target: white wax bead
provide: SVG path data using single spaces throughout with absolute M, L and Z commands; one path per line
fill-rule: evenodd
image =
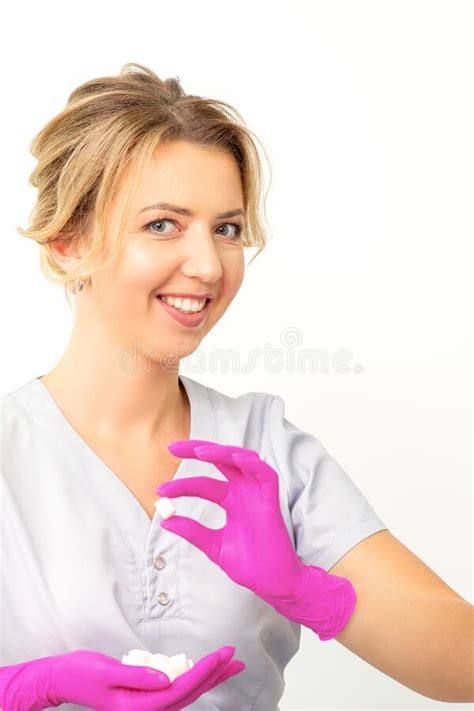
M 154 661 L 154 655 L 150 653 L 146 653 L 143 657 L 140 663 L 140 665 L 144 666 L 148 666 L 154 668 L 155 659 Z
M 160 661 L 155 663 L 154 668 L 159 670 L 163 672 L 167 675 L 171 683 L 179 675 L 175 667 L 172 663 L 168 657 L 166 661 Z
M 150 666 L 155 669 L 156 669 L 165 673 L 169 676 L 168 674 L 169 664 L 167 660 L 166 661 L 153 659 L 148 666 Z
M 133 649 L 129 651 L 128 656 L 132 662 L 136 662 L 137 664 L 141 664 L 144 658 L 149 654 L 147 650 L 135 649 Z
M 169 657 L 167 655 L 158 653 L 154 654 L 150 653 L 146 650 L 142 650 L 134 649 L 122 657 L 122 663 L 130 665 L 141 666 L 146 666 L 164 672 L 172 682 L 179 676 L 191 668 L 194 664 L 192 660 L 186 658 L 185 652 Z
M 167 663 L 167 662 L 169 658 L 167 655 L 159 653 L 155 653 L 153 656 L 154 660 L 158 663 Z
M 170 682 L 173 682 L 181 673 L 176 667 L 176 666 L 171 663 L 169 663 L 167 667 L 167 668 L 166 672 L 170 680 Z
M 155 507 L 163 518 L 166 519 L 177 513 L 171 502 L 169 498 L 163 497 L 154 503 Z
M 174 665 L 176 670 L 180 674 L 187 670 L 187 666 L 186 655 L 183 653 L 172 656 L 170 659 Z

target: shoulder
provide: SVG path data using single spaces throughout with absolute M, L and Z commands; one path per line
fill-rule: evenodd
M 26 386 L 24 385 L 16 389 L 8 392 L 0 396 L 0 411 L 2 415 L 2 420 L 9 417 L 14 413 L 22 410 L 22 403 L 24 399 L 24 390 Z
M 28 426 L 33 423 L 33 419 L 32 415 L 37 394 L 35 379 L 23 384 L 23 385 L 0 396 L 0 409 L 2 438 L 13 436 L 15 432 L 23 426 Z
M 179 376 L 184 380 L 187 387 L 192 390 L 194 395 L 198 395 L 202 398 L 207 398 L 215 413 L 226 413 L 237 418 L 242 418 L 262 417 L 269 413 L 271 409 L 272 403 L 277 396 L 271 393 L 262 391 L 251 391 L 234 395 L 226 393 L 187 377 Z
M 195 400 L 206 401 L 211 407 L 217 421 L 229 420 L 236 424 L 245 424 L 248 431 L 255 431 L 265 435 L 278 448 L 305 449 L 309 446 L 322 454 L 325 450 L 320 441 L 313 435 L 303 430 L 286 418 L 286 404 L 284 399 L 278 394 L 266 391 L 250 391 L 234 395 L 226 393 L 187 377 L 180 376 Z
M 34 386 L 31 381 L 24 385 L 0 396 L 0 447 L 2 454 L 1 472 L 3 481 L 13 482 L 18 481 L 18 476 L 23 470 L 25 465 L 31 465 L 37 443 L 41 441 L 39 434 L 38 419 L 35 415 L 35 403 Z
M 298 427 L 285 416 L 286 402 L 280 395 L 265 391 L 251 391 L 234 395 L 226 393 L 189 378 L 185 378 L 185 385 L 190 391 L 195 402 L 205 400 L 210 405 L 212 414 L 216 424 L 219 441 L 225 441 L 256 450 L 260 455 L 272 458 L 274 463 L 279 465 L 284 469 L 297 467 L 305 469 L 314 465 L 316 461 L 329 454 L 318 438 Z M 200 412 L 207 411 L 201 408 Z

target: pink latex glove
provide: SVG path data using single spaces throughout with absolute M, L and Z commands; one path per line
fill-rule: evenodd
M 324 641 L 331 639 L 342 630 L 352 615 L 356 602 L 356 594 L 350 580 L 330 574 L 321 567 L 304 564 L 297 556 L 284 522 L 279 503 L 279 476 L 254 450 L 201 440 L 177 440 L 167 447 L 173 455 L 182 458 L 193 458 L 214 464 L 225 477 L 227 482 L 208 477 L 191 477 L 175 479 L 160 485 L 156 490 L 159 495 L 168 497 L 197 496 L 218 504 L 225 509 L 227 521 L 225 526 L 219 529 L 211 529 L 190 518 L 176 515 L 161 521 L 162 527 L 181 536 L 200 549 L 235 582 L 252 590 L 281 614 L 293 621 L 309 627 Z
M 207 691 L 244 669 L 246 664 L 239 660 L 230 661 L 235 651 L 234 647 L 226 646 L 200 659 L 190 670 L 177 677 L 171 684 L 167 675 L 149 667 L 126 665 L 112 657 L 91 651 L 81 650 L 37 659 L 27 662 L 0 668 L 0 706 L 3 711 L 38 711 L 69 702 L 83 705 L 100 711 L 177 711 L 189 705 Z

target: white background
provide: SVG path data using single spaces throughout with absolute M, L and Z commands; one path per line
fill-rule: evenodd
M 390 530 L 464 598 L 472 603 L 472 530 L 469 307 L 472 275 L 473 113 L 473 3 L 460 1 L 244 2 L 82 2 L 78 3 L 9 3 L 2 55 L 2 189 L 0 278 L 3 318 L 3 340 L 0 390 L 4 394 L 52 368 L 64 352 L 72 322 L 61 288 L 48 283 L 40 273 L 38 245 L 16 233 L 16 226 L 25 227 L 35 194 L 27 179 L 35 163 L 28 151 L 30 139 L 65 105 L 68 95 L 80 82 L 117 72 L 130 60 L 150 67 L 163 78 L 179 76 L 186 92 L 215 97 L 233 104 L 265 146 L 273 175 L 266 209 L 272 235 L 267 248 L 249 267 L 239 296 L 199 348 L 207 365 L 199 373 L 191 357 L 182 363 L 182 373 L 232 395 L 254 390 L 278 393 L 287 401 L 286 418 L 318 437 L 357 484 Z M 470 704 L 443 704 L 417 694 L 374 668 L 333 640 L 325 644 L 303 627 L 301 649 L 287 669 L 282 709 L 462 709 Z M 297 339 L 292 352 L 320 348 L 329 362 L 313 373 L 308 366 L 292 373 L 287 359 L 293 330 Z M 244 372 L 250 352 L 266 345 L 284 350 L 283 369 L 273 373 L 260 359 Z M 241 359 L 235 372 L 210 360 L 218 348 L 234 349 Z M 348 373 L 331 362 L 338 349 L 347 350 Z

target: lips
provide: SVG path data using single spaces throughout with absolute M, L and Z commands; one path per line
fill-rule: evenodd
M 160 293 L 156 296 L 160 298 L 163 296 L 179 298 L 189 298 L 199 300 L 205 299 L 212 300 L 214 297 L 214 295 L 210 293 L 199 294 L 183 293 L 170 293 Z
M 184 298 L 193 299 L 198 301 L 202 301 L 204 299 L 206 300 L 206 304 L 211 300 L 209 297 L 203 296 L 199 297 L 183 296 L 178 297 L 174 295 L 168 294 L 158 294 L 157 297 L 158 299 L 163 300 L 163 297 L 168 297 L 186 299 Z
M 206 299 L 206 302 L 202 310 L 198 312 L 186 313 L 172 306 L 157 295 L 157 301 L 159 301 L 162 308 L 175 320 L 185 326 L 191 327 L 199 326 L 206 318 L 209 307 L 209 299 Z

